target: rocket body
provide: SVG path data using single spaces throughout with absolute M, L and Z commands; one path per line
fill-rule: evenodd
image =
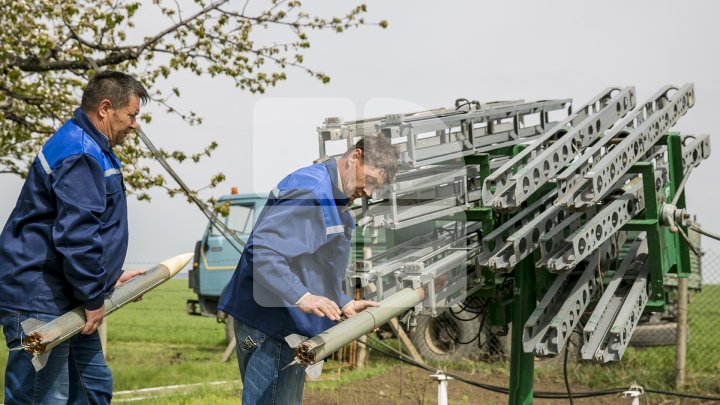
M 55 347 L 76 335 L 83 329 L 86 320 L 84 307 L 79 307 L 47 323 L 34 319 L 28 319 L 22 323 L 23 332 L 25 336 L 22 340 L 24 350 L 33 355 L 32 361 L 37 372 L 45 366 L 50 351 Z M 167 259 L 147 270 L 145 274 L 137 276 L 114 289 L 112 293 L 106 297 L 104 303 L 106 316 L 112 313 L 168 280 L 178 273 L 192 259 L 193 253 L 187 253 Z
M 333 327 L 312 338 L 305 340 L 295 348 L 296 361 L 306 366 L 310 366 L 319 362 L 350 342 L 366 334 L 371 332 L 391 319 L 402 314 L 422 302 L 425 296 L 423 288 L 416 289 L 406 288 L 396 294 L 380 302 L 378 307 L 370 307 Z

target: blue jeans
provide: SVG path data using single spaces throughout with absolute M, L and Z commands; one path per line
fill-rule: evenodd
M 112 397 L 112 375 L 103 358 L 99 334 L 95 332 L 90 335 L 78 335 L 52 349 L 46 366 L 37 373 L 31 363 L 31 356 L 23 350 L 10 351 L 5 373 L 5 404 L 109 404 Z M 35 318 L 47 323 L 57 316 L 16 310 L 0 307 L 0 320 L 8 349 L 20 346 L 23 337 L 21 323 L 28 318 Z
M 305 379 L 304 368 L 299 365 L 295 365 L 285 368 L 294 358 L 294 351 L 286 342 L 278 340 L 238 320 L 234 320 L 235 335 L 237 340 L 237 353 L 241 377 L 243 382 L 242 403 L 247 405 L 264 404 L 273 404 L 286 405 L 301 404 Z

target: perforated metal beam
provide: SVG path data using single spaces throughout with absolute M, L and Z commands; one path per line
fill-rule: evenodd
M 622 89 L 610 88 L 601 93 L 565 121 L 551 130 L 511 159 L 507 163 L 487 177 L 484 183 L 482 198 L 485 205 L 499 209 L 516 208 L 538 189 L 545 184 L 559 172 L 579 153 L 618 120 L 635 107 L 635 90 L 631 87 Z
M 601 159 L 585 177 L 584 183 L 590 183 L 590 187 L 578 195 L 573 204 L 576 208 L 597 202 L 605 195 L 608 189 L 625 175 L 633 164 L 639 160 L 657 143 L 661 136 L 667 132 L 694 104 L 694 89 L 692 84 L 686 84 L 672 96 L 669 103 L 660 110 L 654 113 L 637 128 L 628 133 L 622 133 L 626 136 L 622 141 Z
M 633 330 L 626 330 L 628 314 L 641 314 L 636 311 L 639 306 L 643 307 L 647 301 L 647 291 L 643 297 L 641 286 L 647 289 L 647 276 L 649 269 L 647 240 L 644 231 L 636 239 L 623 259 L 615 274 L 608 284 L 583 330 L 584 339 L 585 343 L 581 349 L 581 355 L 584 360 L 590 360 L 600 362 L 607 362 L 624 352 L 623 344 L 627 346 Z M 634 320 L 636 325 L 640 316 L 636 316 Z M 617 343 L 616 347 L 611 347 L 610 343 Z M 634 296 L 635 300 L 626 300 Z M 628 310 L 622 310 L 627 306 Z

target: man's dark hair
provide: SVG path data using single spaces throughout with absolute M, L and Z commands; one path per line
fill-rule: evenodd
M 352 150 L 357 149 L 362 150 L 363 163 L 383 171 L 384 177 L 384 183 L 387 184 L 394 180 L 398 167 L 399 155 L 395 147 L 392 146 L 391 142 L 381 135 L 368 135 L 358 140 L 354 148 L 347 152 L 352 154 Z
M 150 99 L 147 91 L 139 81 L 130 75 L 121 72 L 105 70 L 97 73 L 92 76 L 82 97 L 81 108 L 86 113 L 90 112 L 97 108 L 100 103 L 103 99 L 108 99 L 112 103 L 114 108 L 121 108 L 127 106 L 130 101 L 130 96 L 134 95 L 141 101 L 143 105 Z

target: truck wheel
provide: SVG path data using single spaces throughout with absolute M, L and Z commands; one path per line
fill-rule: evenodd
M 677 345 L 677 323 L 673 322 L 663 322 L 665 323 L 649 324 L 639 324 L 634 331 L 630 341 L 630 346 L 637 347 L 646 347 L 669 346 Z
M 477 314 L 462 311 L 454 316 L 447 311 L 436 317 L 422 316 L 417 317 L 417 328 L 408 335 L 424 359 L 434 361 L 451 361 L 467 357 L 476 349 L 478 344 L 477 339 L 473 340 L 478 334 L 480 326 L 481 317 L 472 318 Z M 469 342 L 464 344 L 461 342 Z

